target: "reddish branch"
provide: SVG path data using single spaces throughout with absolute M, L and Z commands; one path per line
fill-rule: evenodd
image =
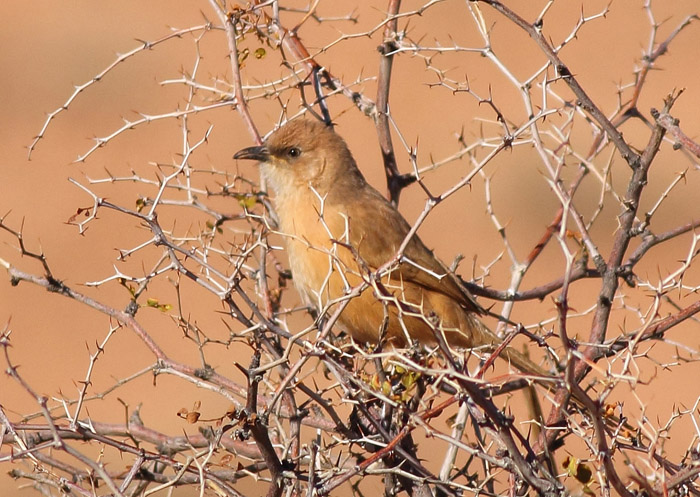
M 677 147 L 681 147 L 685 149 L 696 157 L 700 159 L 700 145 L 689 137 L 680 129 L 678 120 L 666 113 L 663 113 L 654 115 L 657 124 L 662 127 L 675 139 Z
M 237 15 L 238 11 L 232 12 L 225 12 L 216 0 L 210 0 L 210 3 L 217 13 L 225 28 L 227 36 L 227 40 L 229 48 L 229 56 L 232 72 L 233 86 L 236 108 L 241 116 L 248 129 L 249 133 L 257 145 L 262 144 L 262 139 L 250 114 L 247 102 L 243 92 L 239 61 L 237 25 L 239 21 Z

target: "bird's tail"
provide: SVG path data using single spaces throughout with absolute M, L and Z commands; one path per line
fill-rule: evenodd
M 544 368 L 534 362 L 524 354 L 509 345 L 503 346 L 503 340 L 499 337 L 475 315 L 470 314 L 470 319 L 474 336 L 473 343 L 491 344 L 489 348 L 491 352 L 498 353 L 498 356 L 506 360 L 521 372 L 534 376 L 551 378 L 552 374 Z

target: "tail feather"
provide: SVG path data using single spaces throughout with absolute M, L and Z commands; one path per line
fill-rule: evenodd
M 500 351 L 499 356 L 505 359 L 521 372 L 537 376 L 548 377 L 552 377 L 551 373 L 542 367 L 535 363 L 527 356 L 508 345 Z M 474 343 L 491 344 L 494 352 L 503 343 L 501 339 L 477 317 L 471 313 L 469 316 L 471 322 L 474 338 Z

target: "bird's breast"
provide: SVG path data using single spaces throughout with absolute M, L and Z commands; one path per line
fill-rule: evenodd
M 321 309 L 331 300 L 342 297 L 350 287 L 358 284 L 360 280 L 356 272 L 356 265 L 350 251 L 343 243 L 349 242 L 347 215 L 335 206 L 327 203 L 309 189 L 298 191 L 293 195 L 276 195 L 275 204 L 280 222 L 280 232 L 286 240 L 289 263 L 294 283 L 305 303 Z

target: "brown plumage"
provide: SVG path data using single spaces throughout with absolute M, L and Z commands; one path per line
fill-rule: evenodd
M 320 310 L 344 297 L 348 290 L 368 280 L 368 271 L 375 271 L 393 261 L 410 230 L 409 224 L 387 200 L 364 179 L 343 139 L 330 128 L 319 122 L 299 119 L 280 128 L 269 137 L 263 146 L 246 148 L 235 154 L 234 158 L 260 160 L 261 170 L 275 195 L 274 201 L 280 224 L 280 231 L 285 235 L 294 283 L 305 302 Z M 435 332 L 443 333 L 447 342 L 452 346 L 473 347 L 498 344 L 499 340 L 476 316 L 483 311 L 462 284 L 415 235 L 406 245 L 401 263 L 381 278 L 381 284 L 368 288 L 350 301 L 338 320 L 339 326 L 361 342 L 377 342 L 383 330 L 389 343 L 400 347 L 408 342 L 407 336 L 421 343 L 436 343 Z M 520 369 L 539 374 L 542 370 L 509 347 L 505 355 Z

